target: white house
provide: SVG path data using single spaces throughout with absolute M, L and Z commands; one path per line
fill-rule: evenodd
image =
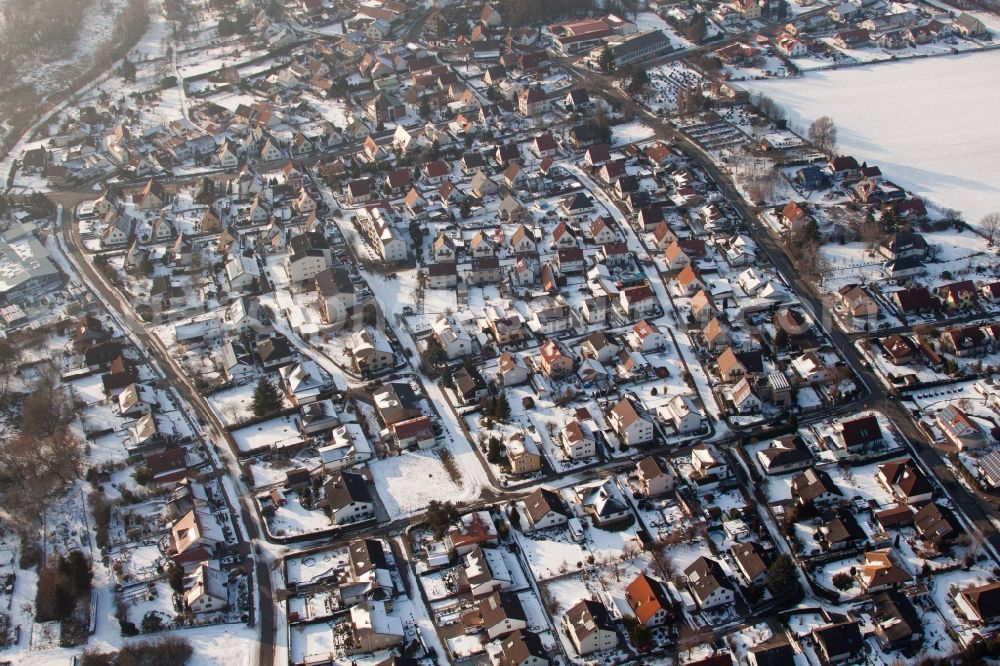
M 360 425 L 356 423 L 347 423 L 332 430 L 330 436 L 330 444 L 317 449 L 320 459 L 325 469 L 332 472 L 347 468 L 359 463 L 372 459 L 374 454 L 372 447 Z
M 324 485 L 326 501 L 331 513 L 331 520 L 336 525 L 350 524 L 374 518 L 374 505 L 362 475 L 352 472 L 342 471 L 337 473 Z
M 527 497 L 523 503 L 525 516 L 521 516 L 523 522 L 526 517 L 527 521 L 526 528 L 533 530 L 546 529 L 566 524 L 570 517 L 570 512 L 565 503 L 556 491 L 543 488 L 538 488 Z
M 244 255 L 239 255 L 231 259 L 226 263 L 225 268 L 227 278 L 230 288 L 234 291 L 243 291 L 251 289 L 253 285 L 259 283 L 260 275 L 259 267 L 255 256 L 248 257 Z
M 589 428 L 575 420 L 566 425 L 560 432 L 560 443 L 567 456 L 572 459 L 578 459 L 592 457 L 596 454 L 596 441 Z
M 579 655 L 583 656 L 615 648 L 618 644 L 618 634 L 614 624 L 607 610 L 603 604 L 592 600 L 581 600 L 567 611 L 563 619 L 563 628 L 576 649 Z
M 634 446 L 653 441 L 654 435 L 654 425 L 651 420 L 640 415 L 631 401 L 627 398 L 622 398 L 609 414 L 609 420 L 622 442 L 629 446 Z
M 661 419 L 672 422 L 678 434 L 688 434 L 700 431 L 703 425 L 704 418 L 691 397 L 687 395 L 675 395 L 668 404 L 660 408 L 659 413 Z
M 433 334 L 445 353 L 448 359 L 452 360 L 469 356 L 473 350 L 471 338 L 462 325 L 447 317 L 441 316 L 432 325 Z
M 628 342 L 634 350 L 646 353 L 656 351 L 665 347 L 667 337 L 665 333 L 656 325 L 643 320 L 634 325 L 627 335 Z
M 213 612 L 225 609 L 229 604 L 229 599 L 226 574 L 219 570 L 211 567 L 206 563 L 201 563 L 194 572 L 191 578 L 190 586 L 184 591 L 184 601 L 188 608 L 195 614 Z
M 734 603 L 735 599 L 735 594 L 719 562 L 703 556 L 693 562 L 684 572 L 688 580 L 688 586 L 698 605 L 699 609 L 703 611 Z

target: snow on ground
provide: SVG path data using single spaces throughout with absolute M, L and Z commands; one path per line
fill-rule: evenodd
M 613 126 L 613 144 L 616 146 L 626 145 L 648 139 L 654 135 L 654 130 L 644 123 L 636 121 Z
M 694 45 L 691 42 L 673 30 L 673 29 L 666 21 L 656 14 L 652 12 L 640 12 L 634 20 L 639 31 L 658 29 L 662 30 L 667 37 L 671 44 L 676 49 L 688 48 Z
M 272 446 L 278 448 L 302 441 L 297 427 L 289 417 L 278 417 L 257 424 L 236 430 L 231 433 L 238 447 L 241 452 L 248 452 Z
M 369 463 L 375 486 L 391 519 L 399 518 L 411 513 L 424 510 L 429 502 L 434 499 L 458 502 L 476 498 L 479 488 L 473 489 L 469 486 L 459 486 L 449 476 L 440 458 L 432 451 L 416 451 L 399 456 L 387 458 Z
M 995 168 L 995 156 L 1000 150 L 1000 116 L 994 112 L 1000 100 L 1000 50 L 811 73 L 801 78 L 747 83 L 748 87 L 771 97 L 788 112 L 792 124 L 802 128 L 821 115 L 828 115 L 837 123 L 840 151 L 879 165 L 888 178 L 939 205 L 960 210 L 970 222 L 995 209 L 1000 187 L 1000 173 Z M 970 105 L 968 91 L 976 90 L 976 103 Z M 935 94 L 914 94 L 933 90 Z
M 252 406 L 252 398 L 257 382 L 249 382 L 244 384 L 235 386 L 209 395 L 208 400 L 225 425 L 231 426 L 237 424 L 253 417 Z M 284 397 L 284 406 L 290 406 L 289 401 Z
M 304 508 L 297 497 L 290 495 L 284 505 L 276 507 L 274 515 L 268 519 L 268 531 L 277 536 L 290 536 L 313 533 L 329 529 L 331 525 L 331 521 L 324 511 Z

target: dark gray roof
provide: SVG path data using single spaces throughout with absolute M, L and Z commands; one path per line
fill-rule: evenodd
M 386 569 L 388 566 L 383 546 L 381 541 L 374 539 L 362 539 L 351 543 L 349 549 L 352 565 L 356 574 L 361 574 L 374 569 Z
M 611 51 L 615 58 L 620 58 L 641 50 L 648 48 L 670 48 L 670 41 L 661 30 L 650 30 L 650 31 L 627 36 L 621 43 L 611 45 Z
M 494 594 L 480 601 L 479 610 L 484 622 L 484 626 L 488 628 L 496 625 L 507 619 L 526 621 L 526 615 L 518 597 L 514 593 L 502 592 L 495 592 Z
M 322 296 L 327 297 L 343 294 L 353 294 L 355 290 L 349 274 L 346 269 L 339 267 L 332 267 L 325 270 L 316 275 L 315 281 L 317 289 Z
M 317 254 L 329 249 L 329 244 L 325 236 L 318 232 L 307 232 L 294 236 L 289 241 L 289 246 L 291 255 L 290 259 L 293 261 L 301 257 Z
M 292 348 L 287 339 L 282 335 L 278 335 L 272 338 L 268 338 L 260 342 L 257 347 L 257 353 L 261 361 L 264 362 L 291 357 L 293 353 Z
M 371 502 L 372 500 L 362 475 L 352 472 L 342 471 L 325 484 L 327 502 L 331 509 L 336 510 L 347 506 L 352 502 Z

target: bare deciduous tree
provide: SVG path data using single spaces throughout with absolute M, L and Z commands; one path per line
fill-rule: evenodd
M 836 152 L 837 136 L 837 129 L 832 119 L 828 116 L 822 116 L 811 124 L 808 131 L 808 139 L 821 151 L 831 156 Z
M 654 545 L 652 555 L 650 566 L 654 573 L 663 581 L 668 581 L 672 580 L 676 573 L 676 569 L 673 560 L 669 554 L 665 544 L 661 541 Z
M 990 246 L 994 245 L 994 240 L 997 234 L 1000 233 L 1000 212 L 994 212 L 984 215 L 978 224 L 979 230 L 986 236 Z
M 869 254 L 873 256 L 877 248 L 883 237 L 883 232 L 880 224 L 873 220 L 867 220 L 861 224 L 860 233 L 861 240 L 864 242 Z

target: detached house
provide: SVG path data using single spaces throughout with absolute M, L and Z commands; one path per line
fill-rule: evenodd
M 892 589 L 898 585 L 913 581 L 913 577 L 893 559 L 891 547 L 878 550 L 866 552 L 864 556 L 865 560 L 858 573 L 858 578 L 862 588 L 869 594 Z
M 582 600 L 568 610 L 563 618 L 563 628 L 576 649 L 579 655 L 584 656 L 594 653 L 615 648 L 619 642 L 617 630 L 605 606 L 597 601 L 589 600 Z
M 948 441 L 961 450 L 975 449 L 983 447 L 986 443 L 986 438 L 982 430 L 977 423 L 956 406 L 950 404 L 938 412 L 935 420 L 937 425 Z
M 541 366 L 544 371 L 551 377 L 562 377 L 572 372 L 573 366 L 573 359 L 563 351 L 559 343 L 553 340 L 547 340 L 542 346 L 539 353 Z
M 639 622 L 648 627 L 658 626 L 664 624 L 674 616 L 674 602 L 665 584 L 644 574 L 640 575 L 626 587 L 626 600 Z
M 704 611 L 733 603 L 735 599 L 735 593 L 727 577 L 718 562 L 703 556 L 697 559 L 688 567 L 684 571 L 688 581 L 688 586 L 697 603 L 700 610 Z
M 628 316 L 631 320 L 646 318 L 656 313 L 659 306 L 650 285 L 640 285 L 620 290 L 619 295 L 621 308 Z
M 448 359 L 452 360 L 469 356 L 473 351 L 472 339 L 461 324 L 447 317 L 441 316 L 432 325 L 433 335 L 440 345 Z
M 816 651 L 824 662 L 833 665 L 855 661 L 864 649 L 864 640 L 857 622 L 852 620 L 812 629 L 812 636 Z
M 913 460 L 909 458 L 892 461 L 879 465 L 876 480 L 900 502 L 904 504 L 919 504 L 931 500 L 934 492 L 933 487 L 925 476 L 917 467 Z
M 978 300 L 978 291 L 971 280 L 965 280 L 941 286 L 937 290 L 937 296 L 946 307 L 954 309 L 962 309 L 971 307 L 977 304 Z
M 996 623 L 1000 618 L 1000 581 L 980 586 L 970 587 L 960 591 L 954 597 L 957 607 L 968 620 L 979 625 L 988 625 Z
M 512 593 L 504 592 L 496 592 L 479 602 L 479 613 L 482 619 L 484 629 L 491 640 L 528 628 L 524 610 L 517 596 Z
M 526 226 L 522 224 L 514 232 L 510 240 L 511 247 L 514 253 L 519 254 L 527 254 L 537 252 L 537 244 L 533 233 Z
M 566 524 L 571 516 L 570 510 L 557 492 L 544 488 L 538 488 L 529 495 L 524 501 L 524 506 L 529 529 L 540 530 Z
M 664 458 L 650 455 L 644 458 L 637 464 L 638 487 L 646 497 L 658 497 L 671 491 L 675 483 L 675 477 L 672 469 Z
M 560 444 L 568 458 L 575 460 L 592 457 L 596 454 L 596 441 L 589 428 L 575 420 L 567 424 L 560 432 Z
M 363 476 L 359 474 L 345 470 L 337 473 L 324 485 L 326 504 L 330 509 L 332 522 L 336 525 L 344 525 L 374 518 L 374 505 Z
M 519 95 L 518 102 L 518 109 L 521 115 L 526 116 L 532 116 L 539 115 L 548 111 L 550 107 L 550 102 L 541 88 L 536 86 L 530 86 Z
M 499 661 L 500 666 L 547 666 L 551 663 L 546 650 L 537 634 L 527 631 L 517 631 L 507 636 L 500 644 Z
M 289 245 L 290 251 L 286 265 L 290 279 L 296 283 L 301 283 L 315 278 L 318 274 L 332 265 L 333 255 L 326 237 L 322 234 L 317 232 L 307 232 L 290 238 Z
M 649 419 L 640 415 L 631 401 L 623 397 L 611 410 L 608 415 L 609 421 L 622 442 L 630 447 L 654 441 L 654 423 Z
M 810 468 L 804 472 L 793 477 L 791 481 L 791 497 L 800 504 L 806 504 L 811 503 L 817 506 L 828 506 L 842 499 L 842 493 L 838 486 L 834 483 L 828 473 L 820 469 Z
M 846 453 L 856 454 L 884 444 L 884 437 L 877 419 L 875 415 L 870 415 L 839 422 L 834 426 L 835 440 L 842 446 Z

